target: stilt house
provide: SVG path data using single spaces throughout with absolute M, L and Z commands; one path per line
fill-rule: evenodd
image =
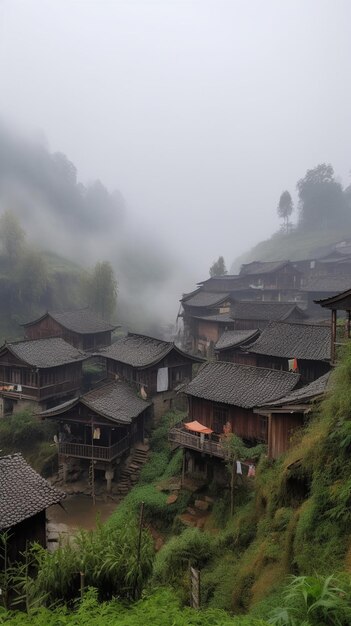
M 17 412 L 27 407 L 46 408 L 61 399 L 71 397 L 80 390 L 82 382 L 82 362 L 87 358 L 85 354 L 60 338 L 43 339 L 5 343 L 0 349 L 0 415 Z
M 109 382 L 79 397 L 45 411 L 39 415 L 43 418 L 57 421 L 58 426 L 56 439 L 58 448 L 59 463 L 63 470 L 63 476 L 66 480 L 68 470 L 73 461 L 78 460 L 82 468 L 88 468 L 93 465 L 95 471 L 104 471 L 109 491 L 112 479 L 115 474 L 122 457 L 128 454 L 133 445 L 144 440 L 145 426 L 150 422 L 152 414 L 152 403 L 142 399 L 131 385 L 123 382 Z

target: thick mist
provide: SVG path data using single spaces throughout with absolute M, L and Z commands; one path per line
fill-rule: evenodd
M 273 0 L 244 2 L 240 0 L 136 0 L 130 1 L 6 0 L 0 1 L 0 67 L 1 83 L 0 116 L 5 124 L 15 126 L 18 142 L 29 133 L 36 133 L 37 157 L 32 159 L 31 184 L 18 163 L 2 177 L 1 204 L 19 213 L 30 236 L 42 247 L 52 248 L 88 266 L 100 259 L 112 260 L 120 289 L 120 315 L 134 323 L 134 317 L 172 323 L 177 315 L 179 296 L 207 276 L 211 263 L 222 254 L 229 269 L 234 258 L 278 228 L 276 209 L 282 189 L 289 189 L 296 204 L 296 181 L 318 163 L 332 163 L 345 187 L 349 183 L 351 132 L 349 117 L 351 101 L 347 78 L 351 68 L 350 40 L 351 4 L 346 0 Z M 35 168 L 44 152 L 56 156 L 54 181 L 49 184 L 42 170 L 34 185 Z M 60 168 L 64 177 L 71 173 L 73 204 L 65 197 L 59 179 Z

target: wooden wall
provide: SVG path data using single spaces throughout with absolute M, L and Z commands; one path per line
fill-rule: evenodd
M 220 404 L 199 398 L 189 396 L 189 419 L 192 421 L 197 420 L 202 424 L 212 429 L 215 433 L 219 435 L 223 433 L 223 427 L 216 426 L 216 420 L 218 424 L 218 416 L 216 419 L 216 411 L 223 411 L 223 422 L 230 421 L 232 429 L 232 432 L 244 439 L 255 441 L 262 441 L 267 442 L 268 434 L 268 419 L 255 413 L 250 409 L 245 409 L 237 406 Z
M 52 337 L 60 337 L 78 349 L 87 350 L 111 345 L 111 331 L 84 334 L 76 333 L 67 329 L 62 326 L 55 320 L 48 315 L 41 320 L 32 325 L 25 328 L 25 339 L 38 339 Z
M 330 370 L 330 365 L 328 362 L 308 360 L 298 359 L 298 370 L 301 375 L 301 379 L 303 383 L 308 383 L 313 381 L 325 374 Z M 275 357 L 263 355 L 257 355 L 257 366 L 272 369 L 276 369 L 284 371 L 288 371 L 288 359 L 286 358 Z
M 269 417 L 268 424 L 268 456 L 275 459 L 288 450 L 293 432 L 303 425 L 303 414 L 298 413 L 293 414 L 289 413 L 274 413 Z

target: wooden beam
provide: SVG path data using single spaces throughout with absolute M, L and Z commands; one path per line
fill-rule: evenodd
M 337 319 L 337 310 L 333 308 L 332 312 L 331 323 L 332 332 L 331 341 L 331 364 L 335 364 L 336 352 L 336 341 Z

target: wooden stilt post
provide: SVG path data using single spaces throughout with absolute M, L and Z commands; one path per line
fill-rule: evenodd
M 185 448 L 183 447 L 182 465 L 181 483 L 181 487 L 183 487 L 184 483 L 185 475 Z
M 94 426 L 93 419 L 92 419 L 91 423 L 91 427 L 92 447 L 91 470 L 92 490 L 92 495 L 93 505 L 95 506 L 96 502 L 95 495 L 95 480 L 94 459 Z
M 335 365 L 336 353 L 336 341 L 337 319 L 337 311 L 333 309 L 332 312 L 331 327 L 332 325 L 331 332 L 331 363 Z
M 136 601 L 137 598 L 137 587 L 139 570 L 141 553 L 141 549 L 142 529 L 143 525 L 144 507 L 144 503 L 142 500 L 140 510 L 139 526 L 139 530 L 137 550 L 136 570 L 135 579 L 133 592 L 133 596 Z
M 350 339 L 351 337 L 351 310 L 348 310 L 347 313 L 347 338 Z

